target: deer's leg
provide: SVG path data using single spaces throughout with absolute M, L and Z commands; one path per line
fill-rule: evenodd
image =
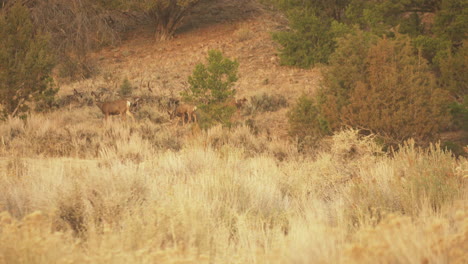
M 188 112 L 186 113 L 187 117 L 187 121 L 189 124 L 192 120 L 192 113 Z
M 135 121 L 133 114 L 129 111 L 126 111 L 126 114 L 131 117 L 132 121 Z
M 196 124 L 197 122 L 197 117 L 195 112 L 192 112 L 193 119 Z
M 174 127 L 178 126 L 180 120 L 180 116 L 176 116 L 175 118 Z

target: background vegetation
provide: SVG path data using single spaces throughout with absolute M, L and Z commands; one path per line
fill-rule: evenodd
M 466 107 L 466 1 L 272 1 L 231 0 L 172 2 L 162 1 L 26 1 L 0 0 L 0 71 L 0 104 L 5 118 L 0 123 L 0 263 L 418 263 L 466 263 L 468 249 Z M 136 121 L 123 122 L 116 117 L 103 124 L 103 115 L 93 103 L 92 91 L 108 101 L 123 97 L 131 101 Z M 197 104 L 200 123 L 169 126 L 168 106 L 176 100 Z M 170 16 L 182 10 L 186 23 L 173 24 L 180 30 L 157 33 L 149 14 L 156 8 Z M 245 97 L 249 101 L 237 114 L 231 100 Z M 442 135 L 451 139 L 437 144 Z
M 238 79 L 238 71 L 239 63 L 235 60 L 231 60 L 223 56 L 222 52 L 217 50 L 209 50 L 206 64 L 200 63 L 196 65 L 193 74 L 187 78 L 190 85 L 189 90 L 182 93 L 183 100 L 196 104 L 202 112 L 201 115 L 200 124 L 204 129 L 213 125 L 213 124 L 220 123 L 226 126 L 230 126 L 232 116 L 235 111 L 235 105 L 229 105 L 228 103 L 235 99 L 236 90 L 232 88 L 234 84 Z
M 283 64 L 308 68 L 318 63 L 326 63 L 331 66 L 326 70 L 323 86 L 316 99 L 310 100 L 313 107 L 304 110 L 304 100 L 299 101 L 295 109 L 290 113 L 291 134 L 303 139 L 307 137 L 318 138 L 345 127 L 352 127 L 367 130 L 379 135 L 388 143 L 397 142 L 413 137 L 420 143 L 425 143 L 436 138 L 440 132 L 462 129 L 468 121 L 466 99 L 466 82 L 461 75 L 466 75 L 466 39 L 468 2 L 460 0 L 428 1 L 336 1 L 326 4 L 322 1 L 294 1 L 272 0 L 266 2 L 284 12 L 290 21 L 290 31 L 273 33 L 273 38 L 281 44 L 280 57 Z M 313 123 L 314 127 L 305 136 L 303 130 Z M 463 143 L 468 139 L 464 136 Z M 303 117 L 294 115 L 307 115 Z

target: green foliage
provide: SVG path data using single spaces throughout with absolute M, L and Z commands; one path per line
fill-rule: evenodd
M 305 95 L 302 95 L 297 102 L 288 113 L 289 133 L 292 136 L 298 138 L 300 144 L 307 145 L 315 144 L 319 139 L 326 135 L 330 134 L 331 131 L 326 121 L 320 113 L 317 103 L 314 98 L 309 97 Z
M 281 64 L 286 65 L 297 66 L 303 68 L 307 68 L 319 63 L 327 63 L 329 57 L 336 47 L 335 38 L 347 29 L 344 26 L 331 19 L 324 17 L 319 17 L 309 10 L 294 10 L 289 12 L 289 18 L 291 30 L 282 32 L 273 33 L 273 39 L 281 45 L 280 54 Z
M 308 98 L 302 97 L 289 113 L 289 121 L 291 134 L 303 138 L 318 138 L 331 132 L 339 130 L 345 127 L 353 127 L 367 130 L 382 137 L 388 143 L 400 142 L 411 137 L 421 141 L 431 139 L 449 126 L 451 120 L 448 107 L 449 101 L 447 91 L 437 88 L 436 80 L 434 75 L 423 58 L 415 54 L 409 38 L 398 34 L 395 39 L 384 38 L 377 40 L 374 36 L 355 29 L 354 33 L 338 40 L 338 48 L 331 58 L 331 65 L 324 74 L 323 87 L 315 98 Z
M 36 101 L 36 105 L 35 110 L 39 112 L 46 112 L 59 107 L 59 103 L 58 100 L 56 100 L 55 96 L 59 90 L 59 88 L 54 86 L 51 78 L 50 80 L 50 84 L 48 88 L 41 93 L 39 93 L 35 99 Z
M 365 61 L 370 47 L 376 43 L 377 39 L 374 35 L 365 32 L 358 29 L 356 29 L 345 36 L 337 40 L 338 48 L 334 53 L 330 59 L 330 64 L 335 66 L 329 68 L 325 73 L 324 86 L 327 87 L 326 94 L 320 94 L 321 100 L 324 100 L 328 97 L 333 96 L 335 106 L 333 107 L 339 110 L 345 105 L 349 103 L 349 99 L 350 91 L 354 89 L 357 80 L 364 80 L 366 75 L 366 63 Z M 333 112 L 327 113 L 328 117 L 338 113 L 333 110 Z M 331 119 L 337 119 L 337 117 Z
M 133 92 L 133 88 L 130 82 L 126 77 L 120 86 L 120 87 L 119 91 L 120 95 L 124 96 L 128 96 L 132 94 Z
M 192 74 L 188 79 L 190 85 L 190 89 L 182 94 L 185 101 L 195 103 L 202 112 L 200 122 L 208 127 L 216 123 L 220 123 L 230 126 L 230 119 L 236 108 L 227 103 L 232 100 L 236 92 L 233 88 L 234 84 L 238 79 L 238 69 L 239 63 L 235 60 L 231 60 L 223 56 L 222 52 L 217 50 L 209 50 L 206 65 L 202 63 L 197 64 Z
M 352 0 L 346 10 L 346 16 L 348 23 L 359 25 L 361 29 L 369 31 L 379 36 L 384 35 L 393 35 L 392 31 L 396 29 L 400 33 L 408 34 L 412 36 L 417 36 L 424 33 L 425 29 L 422 23 L 422 19 L 419 15 L 426 13 L 432 13 L 439 9 L 440 6 L 438 1 L 428 0 L 407 0 L 375 1 L 369 0 L 365 1 L 359 0 Z
M 312 10 L 320 10 L 321 13 L 323 13 L 323 16 L 329 17 L 341 22 L 341 20 L 350 1 L 351 0 L 336 0 L 334 1 L 322 0 L 306 1 L 300 0 L 263 0 L 262 3 L 269 4 L 283 11 L 288 12 L 292 10 L 303 10 L 307 9 Z
M 436 57 L 436 64 L 438 67 L 440 74 L 438 81 L 440 86 L 451 93 L 455 98 L 460 99 L 459 101 L 463 100 L 463 97 L 468 94 L 468 50 L 467 41 L 464 41 L 464 44 L 459 48 L 454 51 L 448 49 L 443 53 L 439 53 L 439 55 L 446 55 Z
M 0 19 L 0 61 L 0 103 L 4 106 L 2 115 L 16 115 L 29 109 L 26 103 L 33 100 L 40 101 L 46 100 L 50 102 L 58 89 L 51 89 L 51 79 L 49 76 L 54 64 L 53 58 L 48 47 L 48 38 L 35 30 L 29 14 L 28 9 L 20 4 L 16 4 L 7 12 L 3 13 Z
M 451 42 L 447 40 L 431 36 L 418 35 L 420 36 L 413 38 L 412 42 L 414 47 L 419 51 L 424 58 L 435 66 L 434 68 L 437 68 L 439 63 L 440 58 L 446 57 L 450 51 Z
M 435 77 L 430 71 L 424 59 L 414 54 L 409 38 L 400 35 L 394 40 L 384 38 L 368 48 L 363 62 L 360 69 L 356 68 L 356 61 L 352 59 L 356 57 L 340 50 L 335 54 L 333 68 L 325 75 L 326 83 L 330 84 L 321 93 L 324 100 L 320 102 L 320 110 L 330 124 L 331 129 L 336 130 L 344 126 L 368 129 L 374 133 L 399 142 L 410 137 L 421 140 L 429 139 L 447 126 L 450 120 L 447 107 L 448 103 L 448 93 L 436 87 Z M 363 55 L 362 46 L 357 45 L 355 54 Z M 350 69 L 351 74 L 340 74 L 341 68 Z M 354 39 L 350 37 L 349 44 L 354 45 Z M 349 45 L 343 45 L 343 47 L 352 47 Z
M 434 25 L 434 31 L 438 37 L 443 38 L 449 40 L 456 45 L 460 45 L 466 38 L 466 32 L 468 32 L 468 0 L 442 0 L 440 6 L 440 10 L 437 12 Z
M 457 102 L 453 102 L 449 105 L 450 113 L 453 117 L 453 121 L 451 127 L 452 130 L 463 129 L 464 131 L 468 131 L 468 95 L 465 95 L 462 103 Z

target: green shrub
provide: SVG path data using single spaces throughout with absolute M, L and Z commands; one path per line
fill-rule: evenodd
M 327 123 L 322 117 L 314 99 L 305 95 L 302 95 L 297 102 L 288 113 L 289 133 L 292 137 L 296 137 L 298 140 L 300 145 L 300 149 L 306 147 L 315 145 L 324 135 L 330 134 L 331 131 Z
M 35 30 L 31 20 L 28 8 L 24 7 L 18 3 L 13 6 L 8 12 L 3 12 L 0 19 L 0 104 L 4 107 L 2 115 L 16 115 L 29 110 L 27 103 L 32 100 L 40 101 L 43 99 L 50 100 L 58 90 L 51 89 L 51 78 L 49 77 L 54 64 L 53 59 L 48 46 L 48 37 Z
M 119 92 L 121 96 L 128 96 L 132 94 L 133 92 L 133 88 L 130 82 L 126 77 L 120 86 Z
M 395 39 L 378 39 L 359 30 L 344 38 L 340 39 L 338 48 L 331 58 L 331 67 L 325 71 L 323 86 L 315 98 L 301 97 L 289 114 L 290 133 L 300 139 L 307 139 L 312 142 L 322 136 L 334 131 L 338 131 L 344 127 L 363 129 L 377 135 L 387 143 L 397 143 L 409 138 L 414 138 L 420 142 L 424 142 L 435 138 L 440 131 L 446 130 L 452 120 L 449 114 L 449 99 L 447 91 L 438 88 L 435 77 L 423 58 L 415 54 L 409 38 L 398 34 Z
M 468 94 L 468 49 L 468 41 L 464 41 L 464 45 L 454 51 L 447 49 L 445 53 L 440 56 L 436 58 L 436 63 L 439 69 L 440 75 L 438 79 L 439 86 L 448 91 L 459 101 L 462 101 L 464 96 Z
M 238 69 L 239 63 L 235 60 L 231 60 L 223 56 L 222 52 L 215 50 L 209 50 L 206 65 L 201 63 L 197 65 L 188 80 L 191 88 L 187 91 L 182 93 L 183 100 L 196 104 L 200 110 L 196 111 L 201 115 L 199 123 L 202 128 L 207 128 L 218 123 L 228 126 L 232 125 L 230 120 L 235 111 L 235 107 L 227 103 L 233 99 L 236 92 L 233 87 L 238 78 Z
M 421 54 L 426 60 L 433 64 L 437 67 L 438 62 L 438 58 L 445 57 L 448 55 L 447 53 L 450 48 L 451 43 L 449 41 L 435 37 L 421 35 L 412 39 L 413 45 Z
M 450 129 L 453 130 L 463 129 L 464 131 L 468 131 L 468 95 L 465 95 L 462 103 L 457 102 L 453 102 L 449 105 L 450 113 L 452 117 L 452 123 Z
M 357 66 L 354 54 L 338 51 L 334 59 L 335 63 L 325 77 L 326 83 L 330 84 L 321 93 L 323 99 L 319 106 L 321 111 L 333 131 L 345 126 L 366 129 L 386 138 L 400 141 L 412 137 L 419 140 L 431 139 L 448 125 L 450 118 L 448 114 L 448 95 L 446 91 L 437 88 L 435 77 L 422 57 L 414 54 L 410 39 L 402 35 L 398 35 L 394 40 L 382 38 L 376 44 L 371 46 L 363 53 L 362 46 L 356 47 L 354 53 L 362 60 Z M 347 75 L 337 74 L 344 69 L 355 69 L 351 78 Z M 356 44 L 350 37 L 350 42 L 342 47 L 351 47 Z
M 468 2 L 465 0 L 445 0 L 440 2 L 440 10 L 436 13 L 435 22 L 433 28 L 434 33 L 440 38 L 446 39 L 452 41 L 450 42 L 456 46 L 461 45 L 466 38 L 466 32 L 468 32 Z
M 327 63 L 330 55 L 332 54 L 336 46 L 335 37 L 345 30 L 342 24 L 336 22 L 329 18 L 316 15 L 313 11 L 307 10 L 293 10 L 288 14 L 291 30 L 273 33 L 273 39 L 278 42 L 281 46 L 279 55 L 281 64 L 285 65 L 296 66 L 303 68 L 308 68 L 318 63 Z
M 99 72 L 98 67 L 85 55 L 80 56 L 75 58 L 75 57 L 67 55 L 61 55 L 60 60 L 59 58 L 60 63 L 57 67 L 58 69 L 59 77 L 66 79 L 73 80 L 86 79 L 91 77 Z

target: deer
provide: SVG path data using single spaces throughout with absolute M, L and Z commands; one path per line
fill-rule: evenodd
M 248 100 L 244 97 L 241 99 L 234 99 L 234 98 L 226 103 L 227 106 L 234 107 L 237 109 L 237 114 L 240 118 L 240 112 L 243 107 L 247 102 Z
M 133 104 L 128 100 L 122 99 L 113 101 L 109 101 L 105 102 L 100 101 L 100 96 L 93 92 L 90 93 L 95 97 L 95 102 L 96 104 L 101 110 L 104 115 L 104 120 L 107 121 L 108 117 L 109 116 L 116 115 L 120 115 L 122 118 L 122 120 L 126 120 L 127 115 L 131 117 L 133 121 L 135 120 L 132 113 L 130 111 L 130 106 Z
M 185 104 L 185 103 L 180 104 L 177 102 L 175 109 L 171 112 L 172 111 L 168 111 L 168 113 L 170 117 L 170 119 L 174 119 L 175 117 L 182 118 L 182 122 L 184 126 L 185 124 L 185 119 L 187 116 L 188 123 L 192 121 L 197 122 L 197 117 L 195 113 L 197 109 L 197 107 L 189 104 Z M 178 119 L 177 121 L 175 124 L 178 124 Z

